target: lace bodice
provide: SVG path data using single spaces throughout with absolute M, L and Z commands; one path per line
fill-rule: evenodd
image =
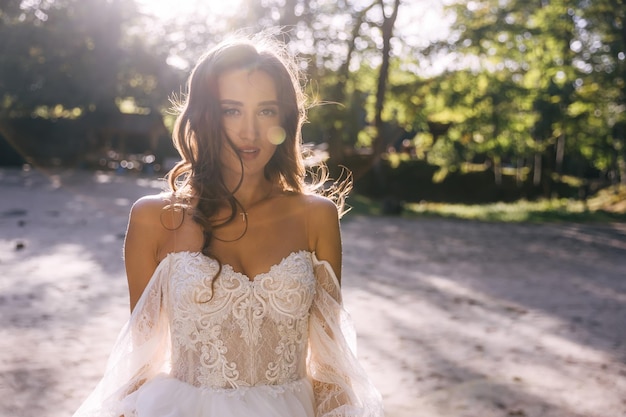
M 246 386 L 286 384 L 305 377 L 309 312 L 315 293 L 315 280 L 310 252 L 301 251 L 292 253 L 265 273 L 258 275 L 252 280 L 225 264 L 212 287 L 211 282 L 220 267 L 216 261 L 199 253 L 179 252 L 169 254 L 163 262 L 170 262 L 169 296 L 164 304 L 168 312 L 172 344 L 171 375 L 192 385 L 215 388 L 236 388 Z
M 298 392 L 305 377 L 312 383 L 315 417 L 383 417 L 382 402 L 379 394 L 360 365 L 355 355 L 355 335 L 348 315 L 342 307 L 339 282 L 328 262 L 318 260 L 315 253 L 299 251 L 291 253 L 267 272 L 256 276 L 253 281 L 226 264 L 211 288 L 211 280 L 219 266 L 216 261 L 195 252 L 177 252 L 169 254 L 157 267 L 136 306 L 129 320 L 120 333 L 108 361 L 106 373 L 96 388 L 77 411 L 73 417 L 114 417 L 135 415 L 132 403 L 151 382 L 164 375 L 199 388 L 198 395 L 223 391 L 236 402 L 239 395 L 256 389 L 265 392 L 272 397 L 292 388 Z

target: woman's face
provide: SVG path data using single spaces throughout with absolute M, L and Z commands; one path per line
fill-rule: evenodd
M 241 159 L 245 175 L 263 174 L 266 165 L 274 154 L 277 144 L 284 139 L 284 131 L 280 125 L 279 107 L 276 88 L 274 81 L 267 73 L 258 70 L 252 71 L 242 69 L 225 72 L 218 79 L 218 86 L 221 110 L 222 125 L 226 136 L 232 143 L 233 147 L 226 143 L 222 147 L 220 158 L 223 165 L 224 175 L 234 174 L 237 179 L 241 176 Z

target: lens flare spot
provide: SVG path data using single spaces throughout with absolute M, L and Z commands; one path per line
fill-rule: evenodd
M 279 145 L 283 143 L 285 141 L 286 137 L 286 133 L 284 129 L 282 127 L 278 126 L 273 126 L 275 127 L 271 127 L 268 131 L 268 141 L 275 145 Z

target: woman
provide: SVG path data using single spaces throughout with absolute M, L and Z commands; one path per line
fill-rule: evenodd
M 382 416 L 381 398 L 354 357 L 353 340 L 345 340 L 351 330 L 340 302 L 341 244 L 337 204 L 306 189 L 299 131 L 304 118 L 304 98 L 295 66 L 276 43 L 240 40 L 222 43 L 203 57 L 191 74 L 186 98 L 172 135 L 183 160 L 169 174 L 170 193 L 140 198 L 132 208 L 124 247 L 132 316 L 117 342 L 103 380 L 74 416 L 201 417 L 253 417 Z

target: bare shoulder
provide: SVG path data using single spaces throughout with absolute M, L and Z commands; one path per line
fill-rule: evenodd
M 175 213 L 175 208 L 177 201 L 170 193 L 165 192 L 159 194 L 143 196 L 136 201 L 131 208 L 130 221 L 136 223 L 158 229 L 169 226 L 168 223 L 174 221 Z
M 130 212 L 138 217 L 148 217 L 152 214 L 159 213 L 166 207 L 171 204 L 172 199 L 171 194 L 167 193 L 163 193 L 159 194 L 151 195 L 144 196 L 138 199 L 133 205 Z
M 134 203 L 131 209 L 129 222 L 124 245 L 124 256 L 130 296 L 130 305 L 132 310 L 143 292 L 159 262 L 159 251 L 166 236 L 167 231 L 163 219 L 163 214 L 171 203 L 170 194 L 160 194 L 142 197 Z
M 155 194 L 153 195 L 147 195 L 142 197 L 134 203 L 130 211 L 132 217 L 137 218 L 137 220 L 147 220 L 156 214 L 161 212 L 169 204 L 166 194 Z
M 333 201 L 326 197 L 318 195 L 303 195 L 303 200 L 307 206 L 307 213 L 309 224 L 320 225 L 327 224 L 330 222 L 335 224 L 338 220 L 338 211 L 337 207 Z
M 341 276 L 341 253 L 342 253 L 338 211 L 337 207 L 333 201 L 325 197 L 317 195 L 307 195 L 303 197 L 307 205 L 307 230 L 310 250 L 315 253 L 318 259 L 326 261 L 330 264 L 339 280 Z
M 184 215 L 181 211 L 176 209 L 175 201 L 170 193 L 161 193 L 163 194 L 150 195 L 142 197 L 135 202 L 131 209 L 125 245 L 127 252 L 135 246 L 141 250 L 144 248 L 149 248 L 155 257 L 159 258 L 161 248 L 168 237 L 168 233 L 173 230 L 182 223 Z

